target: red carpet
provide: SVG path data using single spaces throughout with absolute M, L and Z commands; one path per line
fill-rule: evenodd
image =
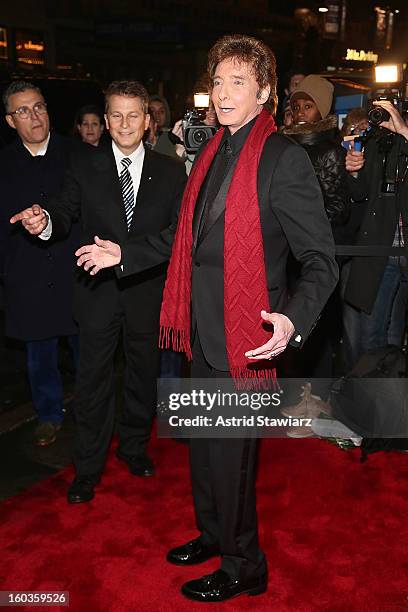
M 408 455 L 380 453 L 371 457 L 366 465 L 359 464 L 359 451 L 344 452 L 320 440 L 265 440 L 262 445 L 258 493 L 261 539 L 269 561 L 270 584 L 267 594 L 254 598 L 244 596 L 226 603 L 210 605 L 210 610 L 265 610 L 277 612 L 356 611 L 384 612 L 406 610 L 408 606 L 408 499 L 407 493 Z M 64 590 L 70 592 L 70 610 L 77 612 L 146 612 L 203 610 L 207 605 L 188 602 L 178 592 L 183 581 L 208 573 L 217 567 L 216 559 L 198 567 L 180 568 L 167 564 L 164 558 L 168 548 L 196 535 L 190 495 L 186 446 L 170 440 L 153 440 L 151 453 L 159 470 L 156 477 L 145 480 L 129 476 L 124 465 L 111 458 L 95 500 L 89 504 L 68 506 L 65 500 L 66 489 L 73 471 L 67 470 L 4 504 L 0 509 L 0 590 Z

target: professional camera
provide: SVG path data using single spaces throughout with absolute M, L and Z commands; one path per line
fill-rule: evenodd
M 405 91 L 403 73 L 403 67 L 399 64 L 392 64 L 390 65 L 377 65 L 375 68 L 375 80 L 377 87 L 373 92 L 368 107 L 368 116 L 369 122 L 372 127 L 378 127 L 381 123 L 390 119 L 390 113 L 385 109 L 380 106 L 373 105 L 373 101 L 389 101 L 402 116 L 408 109 L 408 105 L 405 99 Z
M 203 119 L 205 115 L 201 109 L 197 109 L 187 110 L 182 122 L 183 138 L 185 148 L 187 153 L 196 153 L 202 144 L 206 142 L 216 133 L 217 129 L 215 126 L 208 126 L 203 123 Z
M 408 110 L 408 106 L 406 101 L 402 99 L 401 91 L 397 90 L 389 90 L 389 93 L 377 93 L 369 105 L 368 115 L 368 119 L 371 126 L 378 127 L 381 123 L 390 119 L 390 113 L 385 109 L 380 106 L 374 105 L 371 103 L 374 101 L 379 101 L 386 100 L 393 104 L 401 115 Z

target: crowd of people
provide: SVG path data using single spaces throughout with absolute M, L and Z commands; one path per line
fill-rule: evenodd
M 308 380 L 295 403 L 282 409 L 287 416 L 309 416 L 331 412 L 329 393 L 336 353 L 345 372 L 353 368 L 365 352 L 391 343 L 401 346 L 406 332 L 408 273 L 406 258 L 400 254 L 407 226 L 408 125 L 390 101 L 375 102 L 389 112 L 390 118 L 367 135 L 366 109 L 352 109 L 340 132 L 333 108 L 334 85 L 318 75 L 292 74 L 282 107 L 277 106 L 275 56 L 265 44 L 248 36 L 225 36 L 210 50 L 208 64 L 211 104 L 203 122 L 221 128 L 195 155 L 185 153 L 181 119 L 172 126 L 170 109 L 164 96 L 152 95 L 137 81 L 113 81 L 105 92 L 105 111 L 90 105 L 78 109 L 72 139 L 60 137 L 50 126 L 46 100 L 34 82 L 13 81 L 3 94 L 6 122 L 17 132 L 15 141 L 0 151 L 1 218 L 0 223 L 1 269 L 5 295 L 6 335 L 26 342 L 28 375 L 38 422 L 34 442 L 43 447 L 55 441 L 63 419 L 63 391 L 58 364 L 58 338 L 68 337 L 76 367 L 74 478 L 68 491 L 68 503 L 91 502 L 103 472 L 115 425 L 114 356 L 121 337 L 126 363 L 122 410 L 117 425 L 119 444 L 116 454 L 136 477 L 154 476 L 155 466 L 146 452 L 156 408 L 156 382 L 161 366 L 163 375 L 180 377 L 183 352 L 191 363 L 191 377 L 213 379 L 231 376 L 248 380 L 274 380 L 282 374 Z M 169 563 L 193 565 L 216 555 L 222 556 L 220 570 L 182 585 L 183 595 L 199 601 L 222 601 L 243 593 L 258 594 L 267 588 L 267 563 L 258 541 L 255 498 L 256 439 L 190 439 L 192 486 L 199 536 L 167 553 Z M 372 246 L 372 256 L 336 255 L 336 245 Z M 288 429 L 290 437 L 314 436 L 309 424 Z M 365 134 L 365 150 L 354 150 L 352 136 Z M 379 246 L 399 249 L 395 253 L 374 252 Z

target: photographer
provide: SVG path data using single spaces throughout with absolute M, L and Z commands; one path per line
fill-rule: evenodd
M 183 119 L 176 122 L 172 130 L 170 137 L 174 144 L 177 155 L 184 161 L 186 169 L 187 175 L 190 173 L 197 151 L 191 152 L 187 152 L 184 142 L 183 125 Z M 205 114 L 202 124 L 208 126 L 218 127 L 218 123 L 214 107 L 210 105 Z
M 407 244 L 408 194 L 408 127 L 395 106 L 388 99 L 372 103 L 388 112 L 390 118 L 381 122 L 379 128 L 372 131 L 373 135 L 368 141 L 363 152 L 349 150 L 346 157 L 346 166 L 351 194 L 355 202 L 365 202 L 365 208 L 356 242 L 357 246 L 390 247 L 402 247 Z M 376 256 L 356 256 L 352 258 L 350 272 L 345 291 L 345 301 L 355 309 L 356 324 L 353 342 L 353 352 L 356 359 L 368 350 L 387 345 L 387 334 L 394 302 L 400 283 L 408 281 L 407 258 L 398 250 L 395 255 L 380 254 Z M 393 312 L 402 340 L 405 324 L 405 308 L 399 308 Z

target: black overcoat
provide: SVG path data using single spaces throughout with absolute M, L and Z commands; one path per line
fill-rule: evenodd
M 75 271 L 75 260 L 74 253 L 79 244 L 79 233 L 76 225 L 63 241 L 41 241 L 38 237 L 32 236 L 19 223 L 12 225 L 8 222 L 11 216 L 35 203 L 47 208 L 51 196 L 61 189 L 68 155 L 71 145 L 68 140 L 52 132 L 46 154 L 42 156 L 33 157 L 18 138 L 0 151 L 0 259 L 1 273 L 4 285 L 5 331 L 7 336 L 27 341 L 74 334 L 78 332 L 72 313 L 73 282 Z

